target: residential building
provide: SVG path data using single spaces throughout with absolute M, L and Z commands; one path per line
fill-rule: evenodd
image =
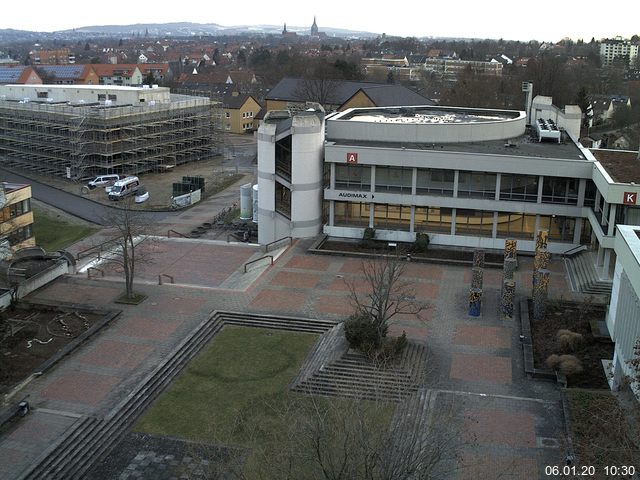
M 614 39 L 605 39 L 600 42 L 600 54 L 602 65 L 606 67 L 612 65 L 616 59 L 621 59 L 625 65 L 634 65 L 638 57 L 638 49 L 640 45 L 638 43 L 634 43 L 621 37 L 617 37 Z
M 256 119 L 261 109 L 260 104 L 256 101 L 254 97 L 248 94 L 242 94 L 236 91 L 232 91 L 224 95 L 223 99 L 224 125 L 225 131 L 232 133 L 240 134 L 255 130 L 257 124 Z
M 99 78 L 95 71 L 91 65 L 47 65 L 44 64 L 34 67 L 36 71 L 40 76 L 45 84 L 68 85 L 99 85 Z
M 619 108 L 631 108 L 631 102 L 630 97 L 623 95 L 591 95 L 589 98 L 593 112 L 592 121 L 598 123 L 602 123 L 610 121 L 612 118 L 615 110 Z
M 426 58 L 422 64 L 424 69 L 427 71 L 438 73 L 446 77 L 455 78 L 466 70 L 469 70 L 476 74 L 500 76 L 503 70 L 503 64 L 499 62 L 469 61 L 456 59 L 430 58 Z
M 144 81 L 144 77 L 140 69 L 138 64 L 94 64 L 92 66 L 98 77 L 100 85 L 119 85 L 124 86 L 141 85 Z
M 75 56 L 69 48 L 60 48 L 62 49 L 46 50 L 39 50 L 31 52 L 33 63 L 37 65 L 46 64 L 57 64 L 62 65 L 75 63 Z
M 35 70 L 31 67 L 25 66 L 0 66 L 0 84 L 43 84 L 42 80 Z
M 213 158 L 217 147 L 214 106 L 209 98 L 171 94 L 168 88 L 89 85 L 8 85 L 0 87 L 0 162 L 5 165 L 15 165 L 45 174 L 77 178 L 113 173 L 136 174 L 148 171 L 163 171 L 176 165 Z
M 324 98 L 323 108 L 328 111 L 345 109 L 357 106 L 428 105 L 434 103 L 410 89 L 401 85 L 335 80 L 308 80 L 296 78 L 285 77 L 265 95 L 266 111 L 275 110 L 300 110 L 306 108 L 306 101 L 317 101 L 319 96 Z
M 17 184 L 5 182 L 0 182 L 0 258 L 7 260 L 13 253 L 22 248 L 35 246 L 35 239 L 33 235 L 33 214 L 31 210 L 31 186 L 24 184 Z

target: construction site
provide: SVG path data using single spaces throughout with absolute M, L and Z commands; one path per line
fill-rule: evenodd
M 208 160 L 218 153 L 222 143 L 220 124 L 221 112 L 220 105 L 205 97 L 171 94 L 168 88 L 126 87 L 87 85 L 0 85 L 0 165 L 31 170 L 41 174 L 80 180 L 102 174 L 134 174 L 168 171 L 181 164 Z

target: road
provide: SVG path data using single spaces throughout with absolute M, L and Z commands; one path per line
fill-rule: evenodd
M 18 183 L 31 184 L 32 188 L 32 195 L 35 199 L 56 207 L 71 214 L 90 222 L 103 226 L 112 224 L 109 220 L 118 209 L 107 205 L 100 204 L 79 196 L 74 195 L 52 187 L 28 177 L 0 168 L 0 175 L 3 180 L 9 182 Z M 149 222 L 156 222 L 175 215 L 179 214 L 179 212 L 151 212 L 145 211 L 139 213 Z

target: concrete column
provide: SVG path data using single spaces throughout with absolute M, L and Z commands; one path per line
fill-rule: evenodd
M 455 235 L 456 214 L 456 208 L 452 209 L 451 222 L 451 228 L 450 233 L 451 235 Z M 457 175 L 457 170 L 456 173 Z
M 599 207 L 601 196 L 600 192 L 597 188 L 596 190 L 595 199 L 594 212 L 598 212 L 600 208 Z
M 598 243 L 598 248 L 596 260 L 596 264 L 597 266 L 601 266 L 603 264 L 604 252 L 605 249 L 599 244 Z
M 335 224 L 335 202 L 336 201 L 333 200 L 329 201 L 329 225 L 333 227 Z
M 410 233 L 414 233 L 415 231 L 415 208 L 416 208 L 413 204 L 410 208 Z M 415 182 L 414 184 L 414 189 L 415 187 Z
M 601 213 L 601 219 L 600 223 L 602 227 L 608 225 L 608 218 L 610 207 L 610 205 L 605 201 L 604 200 L 603 207 Z
M 573 243 L 576 244 L 580 244 L 581 242 L 581 233 L 583 225 L 583 221 L 584 221 L 582 217 L 576 217 L 574 234 L 573 239 Z
M 540 215 L 536 215 L 535 220 L 535 222 L 534 231 L 537 232 L 540 230 Z
M 581 179 L 579 180 L 578 191 L 578 200 L 577 206 L 581 207 L 584 206 L 585 195 L 586 189 L 586 179 Z
M 374 203 L 370 203 L 369 206 L 370 210 L 369 217 L 369 228 L 373 228 L 374 226 L 374 211 L 375 205 Z
M 617 204 L 610 204 L 609 209 L 609 214 L 608 218 L 609 218 L 608 230 L 607 235 L 609 236 L 613 236 L 615 232 L 615 220 L 617 208 Z
M 412 171 L 412 188 L 411 192 L 412 196 L 418 195 L 417 194 L 417 168 L 413 168 Z
M 336 177 L 335 168 L 335 163 L 330 163 L 330 179 L 329 188 L 333 190 L 335 189 L 335 175 Z
M 498 213 L 496 210 L 494 213 L 493 211 L 493 215 L 492 234 L 492 238 L 497 238 L 497 233 L 498 217 Z
M 542 203 L 543 183 L 544 181 L 544 176 L 540 175 L 538 181 L 537 204 L 538 202 L 538 204 Z
M 375 179 L 376 167 L 377 166 L 373 165 L 371 167 L 371 183 L 370 192 L 373 193 L 375 192 Z
M 611 255 L 611 249 L 607 248 L 608 249 L 604 249 L 604 255 L 602 268 L 600 272 L 600 278 L 603 279 L 609 279 L 609 271 Z
M 496 190 L 494 199 L 497 201 L 499 200 L 501 185 L 501 173 L 497 173 L 496 178 Z
M 459 174 L 459 170 L 455 170 L 454 175 L 453 193 L 453 197 L 456 198 L 458 197 L 458 192 Z

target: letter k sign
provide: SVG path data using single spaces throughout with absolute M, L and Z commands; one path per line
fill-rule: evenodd
M 624 192 L 624 196 L 623 203 L 626 205 L 635 205 L 637 201 L 637 192 Z

